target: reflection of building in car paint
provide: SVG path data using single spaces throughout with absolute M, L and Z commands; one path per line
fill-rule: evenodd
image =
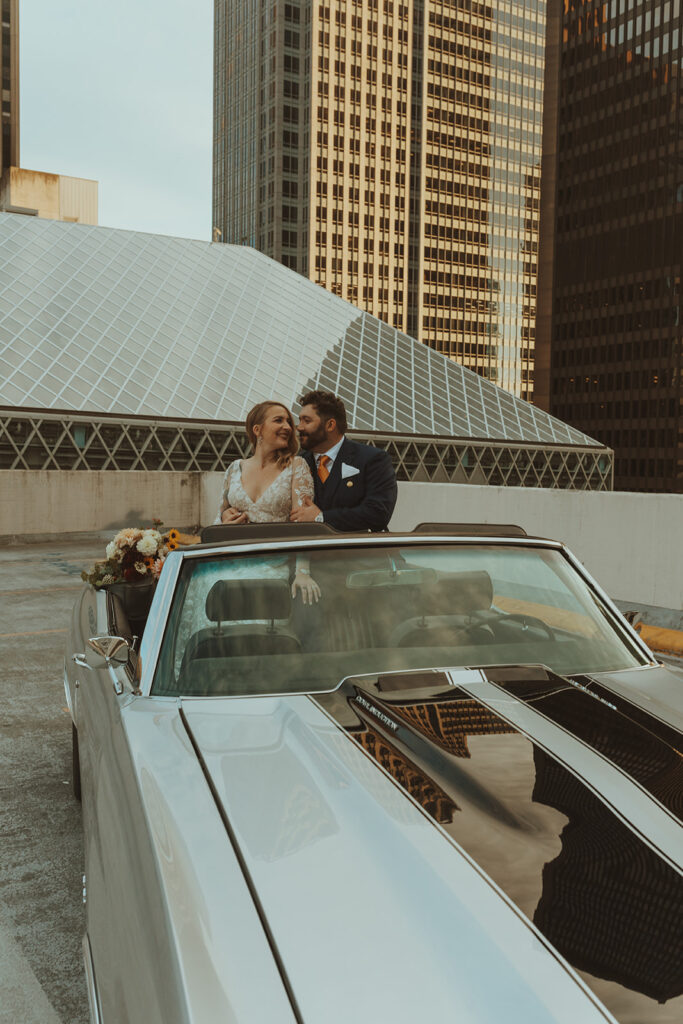
M 366 682 L 368 696 L 397 720 L 407 724 L 392 744 L 366 724 L 349 730 L 369 754 L 443 826 L 511 898 L 576 970 L 585 972 L 588 984 L 621 1021 L 672 1024 L 680 1019 L 671 1003 L 683 994 L 683 879 L 630 827 L 618 818 L 582 779 L 476 701 L 455 693 L 412 702 L 390 699 L 392 676 L 384 676 L 381 687 Z M 428 745 L 418 748 L 408 736 L 408 730 L 459 757 L 468 757 L 467 735 L 514 734 L 520 745 L 501 754 L 508 760 L 509 778 L 493 745 L 484 753 L 481 747 L 472 757 L 474 774 L 466 777 L 434 760 Z M 584 738 L 588 748 L 599 747 L 607 759 L 623 760 L 623 749 L 634 751 L 628 772 L 635 778 L 662 770 L 661 758 L 633 743 L 634 737 L 617 725 L 611 741 L 599 719 L 592 733 Z M 532 686 L 554 696 L 544 669 L 511 667 L 488 670 L 494 676 L 522 679 L 526 670 Z M 598 710 L 603 706 L 588 693 L 564 685 L 567 699 Z M 399 687 L 429 685 L 427 674 L 393 676 Z M 474 779 L 489 779 L 478 794 L 468 789 Z M 528 770 L 516 775 L 527 748 Z M 444 678 L 432 672 L 432 686 L 441 686 Z M 417 759 L 409 760 L 400 748 L 404 745 Z M 560 844 L 560 852 L 548 858 L 548 850 Z M 534 889 L 539 894 L 531 905 L 526 901 Z M 486 771 L 496 765 L 495 777 Z M 460 813 L 448 816 L 450 806 Z
M 392 711 L 404 718 L 444 749 L 458 757 L 471 757 L 467 744 L 468 736 L 502 733 L 513 733 L 517 731 L 499 717 L 475 700 L 453 699 L 430 703 L 392 704 Z
M 424 772 L 382 736 L 367 725 L 352 727 L 349 731 L 366 752 L 375 760 L 440 824 L 452 822 L 454 814 L 459 808 L 449 795 Z
M 683 823 L 683 756 L 680 752 L 681 735 L 669 725 L 652 719 L 646 713 L 625 705 L 623 699 L 610 691 L 605 691 L 588 676 L 571 677 L 569 687 L 566 680 L 543 668 L 534 669 L 536 679 L 531 681 L 529 670 L 516 667 L 501 667 L 487 669 L 487 675 L 516 697 L 533 706 L 551 720 L 614 763 Z
M 599 978 L 614 981 L 662 1003 L 683 993 L 683 885 L 680 876 L 631 831 L 577 778 L 540 749 L 535 747 L 536 782 L 532 799 L 561 811 L 570 819 L 562 833 L 562 852 L 544 867 L 543 892 L 532 920 L 571 964 Z

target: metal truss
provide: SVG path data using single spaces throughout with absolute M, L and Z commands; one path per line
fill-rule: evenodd
M 242 424 L 159 419 L 4 409 L 0 411 L 0 469 L 39 470 L 120 470 L 195 472 L 222 471 L 231 460 L 246 456 L 250 447 Z M 606 448 L 455 439 L 352 431 L 352 437 L 388 451 L 400 481 L 443 482 L 588 490 L 611 490 L 613 485 L 613 452 Z

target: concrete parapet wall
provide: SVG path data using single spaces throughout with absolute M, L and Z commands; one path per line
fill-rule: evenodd
M 404 482 L 399 484 L 399 498 L 391 529 L 410 529 L 422 521 L 516 523 L 529 533 L 560 540 L 570 548 L 614 600 L 675 610 L 683 608 L 683 495 L 601 492 Z M 0 540 L 112 531 L 126 525 L 147 525 L 153 516 L 162 518 L 165 524 L 183 527 L 213 522 L 218 504 L 223 474 L 120 471 L 40 471 L 0 470 Z
M 59 471 L 1 470 L 0 475 L 0 540 L 6 541 L 14 537 L 49 537 L 77 533 L 97 533 L 131 525 L 150 525 L 153 517 L 162 518 L 166 525 L 191 526 L 199 521 L 202 474 L 141 471 Z
M 515 523 L 531 534 L 558 540 L 566 544 L 608 594 L 615 600 L 630 601 L 673 610 L 683 608 L 683 495 L 622 492 L 571 491 L 551 489 L 400 483 L 399 500 L 391 525 L 393 529 L 411 529 L 420 522 L 456 522 Z

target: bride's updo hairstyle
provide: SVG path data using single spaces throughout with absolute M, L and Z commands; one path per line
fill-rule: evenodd
M 245 429 L 249 440 L 254 450 L 256 450 L 258 438 L 254 430 L 254 426 L 261 426 L 265 421 L 270 410 L 276 406 L 285 410 L 291 430 L 287 446 L 278 453 L 275 460 L 278 466 L 282 469 L 286 468 L 292 461 L 298 450 L 299 446 L 294 420 L 291 412 L 287 406 L 280 402 L 272 400 L 268 400 L 258 404 L 249 411 L 245 423 Z

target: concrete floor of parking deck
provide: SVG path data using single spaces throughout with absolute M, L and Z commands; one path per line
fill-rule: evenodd
M 81 897 L 83 862 L 80 806 L 73 798 L 71 786 L 71 727 L 63 690 L 63 651 L 71 607 L 80 586 L 80 570 L 102 554 L 102 541 L 36 544 L 0 548 L 0 864 L 0 1024 L 85 1024 L 89 1019 L 81 953 L 84 915 Z

